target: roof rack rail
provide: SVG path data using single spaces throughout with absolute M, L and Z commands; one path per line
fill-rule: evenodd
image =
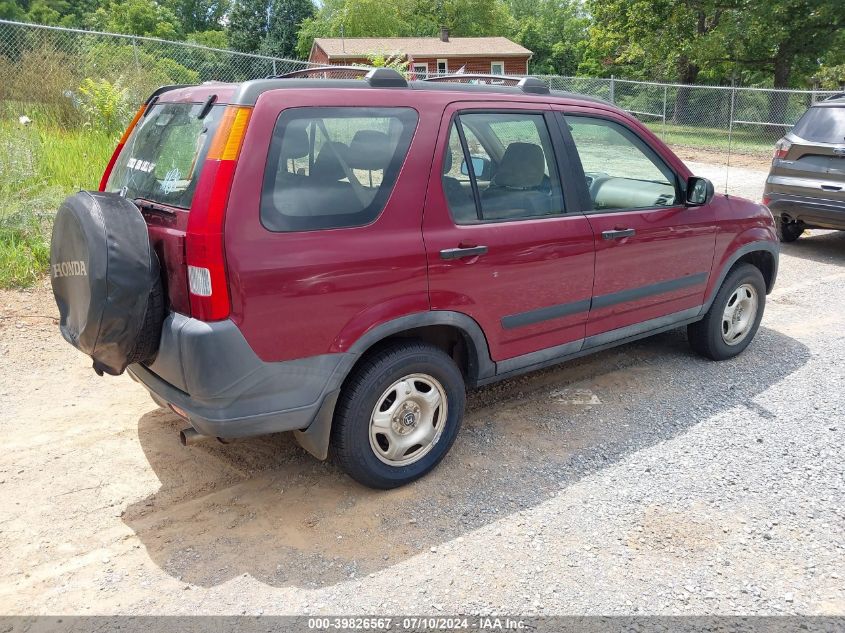
M 826 97 L 825 101 L 836 100 L 845 97 L 845 92 L 840 92 L 834 94 L 827 97 Z
M 279 75 L 270 75 L 267 79 L 283 79 L 300 77 L 312 74 L 345 73 L 353 73 L 364 76 L 364 78 L 371 87 L 407 87 L 407 80 L 397 71 L 390 68 L 376 68 L 357 66 L 328 65 L 302 69 Z
M 550 90 L 548 86 L 538 78 L 502 75 L 463 73 L 457 73 L 448 75 L 439 75 L 431 77 L 426 77 L 421 81 L 436 82 L 446 82 L 460 80 L 466 80 L 473 81 L 482 80 L 486 83 L 493 81 L 508 81 L 513 82 L 515 86 L 525 93 L 538 94 L 549 94 Z

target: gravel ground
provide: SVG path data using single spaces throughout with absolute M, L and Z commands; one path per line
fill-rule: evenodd
M 0 423 L 5 445 L 0 461 L 0 612 L 12 614 L 342 614 L 346 613 L 695 614 L 845 614 L 845 290 L 845 233 L 815 233 L 783 248 L 780 277 L 756 340 L 742 356 L 725 363 L 706 362 L 689 351 L 684 330 L 674 331 L 471 393 L 463 431 L 441 467 L 420 482 L 393 492 L 375 492 L 356 485 L 331 464 L 314 461 L 284 435 L 182 448 L 178 444 L 179 419 L 154 405 L 129 378 L 97 378 L 83 358 L 58 337 L 49 289 L 0 293 Z

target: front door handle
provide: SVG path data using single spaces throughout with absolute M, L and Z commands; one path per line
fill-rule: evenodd
M 832 192 L 839 191 L 843 188 L 841 186 L 825 185 L 821 185 L 821 189 L 825 190 L 826 191 L 830 191 Z
M 463 247 L 444 249 L 440 251 L 440 255 L 441 259 L 448 260 L 471 257 L 482 255 L 488 253 L 488 248 L 485 246 L 474 246 L 470 247 Z
M 627 229 L 615 230 L 611 230 L 603 231 L 602 234 L 603 239 L 608 240 L 619 239 L 635 235 L 636 231 L 632 227 Z

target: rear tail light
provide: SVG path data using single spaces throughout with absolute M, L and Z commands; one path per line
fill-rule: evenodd
M 769 196 L 763 196 L 761 201 L 763 205 L 769 206 L 770 198 Z
M 105 191 L 111 173 L 118 157 L 129 137 L 131 133 L 134 129 L 137 123 L 143 115 L 146 109 L 146 103 L 139 108 L 121 138 L 109 161 L 99 184 L 99 191 Z
M 792 145 L 790 141 L 785 138 L 781 138 L 775 145 L 775 150 L 773 155 L 773 159 L 782 159 L 786 157 Z
M 223 231 L 225 212 L 235 168 L 252 110 L 246 107 L 227 106 L 209 149 L 192 204 L 186 235 L 186 255 L 188 271 L 191 311 L 193 317 L 206 321 L 223 320 L 229 315 L 230 307 L 224 250 Z

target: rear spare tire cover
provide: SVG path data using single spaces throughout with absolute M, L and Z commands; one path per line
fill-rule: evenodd
M 83 191 L 67 198 L 61 205 L 56 216 L 52 232 L 50 273 L 53 292 L 60 312 L 60 330 L 65 339 L 93 359 L 95 371 L 119 375 L 130 363 L 148 361 L 157 351 L 164 316 L 158 258 L 150 245 L 146 223 L 138 208 L 130 201 L 116 194 Z

